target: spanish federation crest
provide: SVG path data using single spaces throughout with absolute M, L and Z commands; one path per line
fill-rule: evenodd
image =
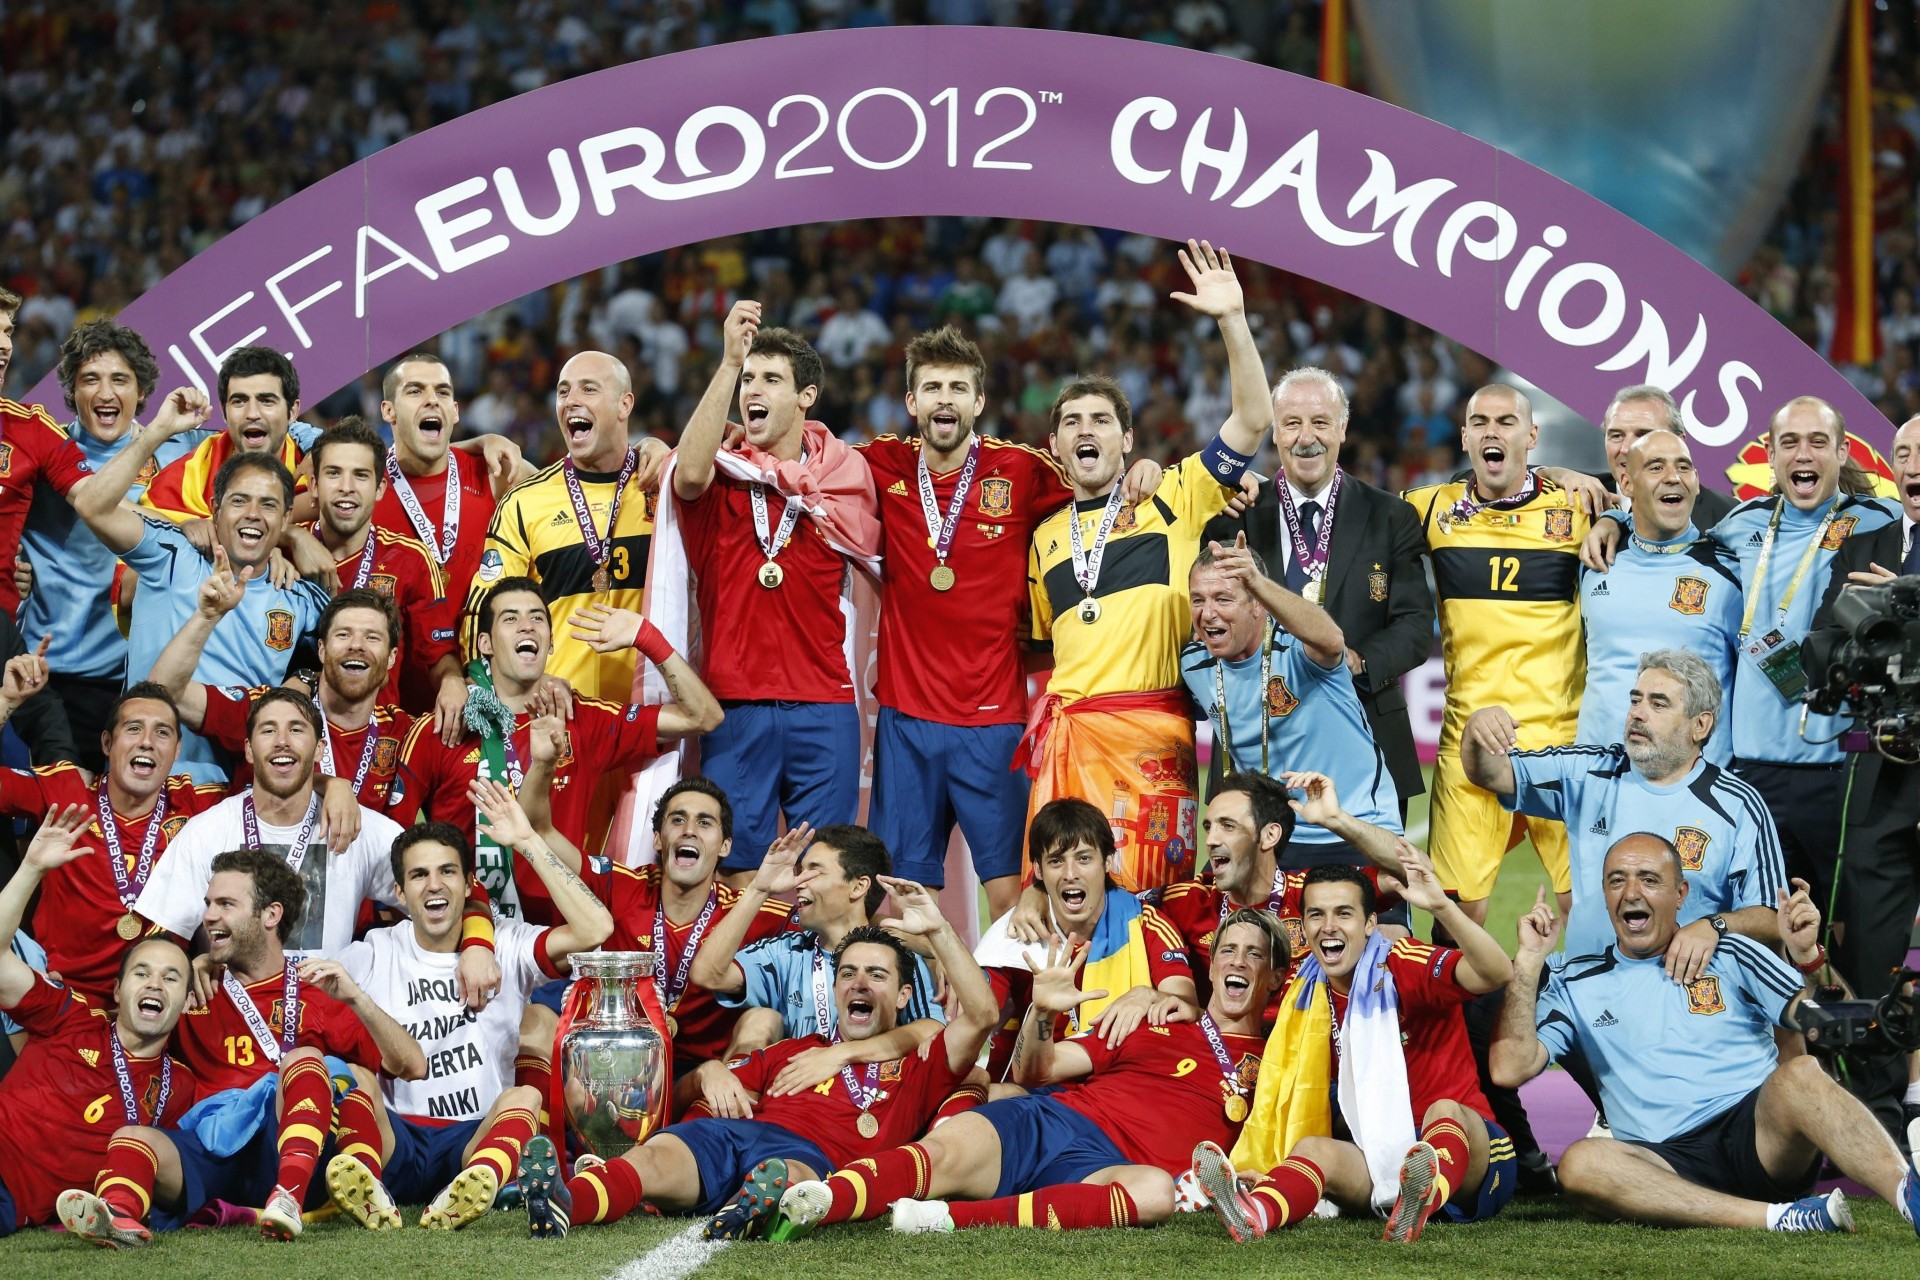
M 1305 957 L 1309 949 L 1303 922 L 1298 918 L 1286 917 L 1281 919 L 1281 923 L 1286 933 L 1291 956 L 1297 961 Z
M 989 476 L 981 481 L 979 512 L 984 517 L 1005 517 L 1011 515 L 1013 508 L 1012 496 L 1013 488 L 1011 479 L 999 476 Z
M 1701 1015 L 1712 1015 L 1723 1011 L 1727 1008 L 1721 994 L 1718 978 L 1710 973 L 1686 984 L 1689 1013 Z
M 1700 615 L 1703 611 L 1710 585 L 1705 579 L 1684 575 L 1676 580 L 1672 597 L 1669 602 L 1669 608 L 1686 615 Z
M 1550 541 L 1570 541 L 1573 534 L 1573 512 L 1569 509 L 1551 509 L 1544 513 L 1544 521 L 1543 536 Z
M 1821 546 L 1822 550 L 1837 550 L 1854 529 L 1857 524 L 1857 517 L 1845 516 L 1834 520 L 1826 536 L 1822 539 Z M 0 475 L 6 474 L 5 464 L 0 460 Z
M 9 443 L 0 442 L 0 477 L 11 476 L 11 463 L 13 451 L 13 446 Z
M 272 609 L 266 614 L 267 632 L 265 640 L 267 647 L 284 652 L 292 647 L 294 632 L 294 620 L 291 612 L 280 609 Z
M 1377 562 L 1368 576 L 1368 592 L 1370 601 L 1383 604 L 1388 598 L 1389 579 L 1387 574 Z
M 1290 692 L 1284 677 L 1274 676 L 1269 679 L 1265 693 L 1266 713 L 1269 718 L 1288 716 L 1299 704 L 1299 699 Z
M 394 598 L 397 584 L 397 576 L 392 574 L 385 574 L 377 573 L 370 576 L 368 587 L 389 600 Z
M 168 841 L 174 839 L 189 821 L 189 815 L 176 815 L 166 818 L 162 825 L 163 834 Z
M 1134 530 L 1137 526 L 1136 504 L 1129 503 L 1121 508 L 1111 531 L 1116 534 Z
M 391 776 L 395 771 L 397 764 L 400 744 L 396 739 L 382 735 L 377 743 L 371 771 L 374 776 Z
M 1704 865 L 1704 852 L 1712 836 L 1703 830 L 1695 827 L 1680 827 L 1675 831 L 1673 842 L 1680 856 L 1683 869 L 1687 871 L 1700 871 Z

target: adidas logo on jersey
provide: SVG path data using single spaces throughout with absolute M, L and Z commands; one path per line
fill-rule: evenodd
M 896 480 L 886 491 L 891 495 L 896 495 L 905 496 L 908 492 L 903 480 Z
M 1603 1010 L 1602 1014 L 1590 1024 L 1596 1029 L 1611 1027 L 1618 1025 L 1618 1020 L 1609 1010 Z
M 1589 834 L 1606 835 L 1608 830 L 1606 819 L 1602 814 L 1589 829 Z
M 1760 532 L 1755 532 L 1750 536 L 1746 545 L 1751 547 L 1761 545 L 1764 541 L 1764 535 Z
M 1609 595 L 1608 585 L 1607 581 L 1601 580 L 1591 594 L 1595 598 Z
M 572 516 L 567 511 L 557 511 L 549 523 L 549 527 L 563 527 L 573 524 Z
M 83 1048 L 79 1050 L 80 1055 L 86 1062 L 90 1068 L 97 1067 L 100 1055 L 98 1050 L 87 1048 Z

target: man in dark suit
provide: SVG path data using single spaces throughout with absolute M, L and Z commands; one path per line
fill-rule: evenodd
M 1257 501 L 1241 514 L 1215 516 L 1202 537 L 1230 546 L 1239 532 L 1289 589 L 1322 605 L 1339 625 L 1346 640 L 1348 665 L 1374 735 L 1393 777 L 1404 821 L 1408 798 L 1425 790 L 1400 677 L 1423 663 L 1433 652 L 1435 612 L 1424 564 L 1425 546 L 1413 511 L 1400 497 L 1339 472 L 1338 459 L 1348 420 L 1348 400 L 1339 383 L 1325 370 L 1305 366 L 1288 372 L 1275 387 L 1275 441 L 1283 473 L 1261 483 Z
M 1835 969 L 1861 999 L 1877 999 L 1887 993 L 1908 952 L 1920 891 L 1920 766 L 1896 764 L 1872 750 L 1848 756 L 1851 774 L 1835 915 Z M 1850 585 L 1870 586 L 1920 572 L 1920 538 L 1915 531 L 1920 518 L 1920 416 L 1907 421 L 1895 435 L 1890 458 L 1903 515 L 1900 521 L 1845 539 L 1835 556 L 1828 588 L 1814 622 L 1814 635 L 1831 644 L 1845 638 L 1832 616 L 1836 598 Z M 1861 1055 L 1850 1076 L 1850 1087 L 1898 1139 L 1905 1140 L 1906 1122 L 1920 1115 L 1920 1088 L 1908 1085 L 1907 1059 L 1900 1054 Z
M 1617 493 L 1629 451 L 1636 441 L 1655 430 L 1668 430 L 1685 439 L 1687 435 L 1681 410 L 1669 392 L 1651 383 L 1624 387 L 1616 393 L 1604 415 L 1601 423 L 1610 471 L 1608 486 Z M 1693 523 L 1702 534 L 1708 531 L 1737 505 L 1734 497 L 1702 485 L 1694 506 Z

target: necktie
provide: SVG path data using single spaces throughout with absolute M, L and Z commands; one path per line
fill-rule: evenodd
M 1902 575 L 1908 575 L 1920 573 L 1920 526 L 1916 526 L 1910 537 L 1910 544 L 1906 551 L 1902 562 L 1901 571 Z

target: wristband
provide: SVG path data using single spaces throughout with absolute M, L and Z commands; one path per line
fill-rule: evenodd
M 1803 975 L 1811 975 L 1817 972 L 1828 963 L 1828 952 L 1824 945 L 1816 943 L 1816 954 L 1814 959 L 1805 965 L 1795 963 L 1794 968 Z
M 1244 473 L 1254 460 L 1254 455 L 1238 453 L 1217 436 L 1202 449 L 1202 461 L 1206 470 L 1217 482 L 1226 487 L 1237 487 Z
M 495 935 L 490 899 L 485 890 L 476 883 L 470 886 L 466 905 L 462 914 L 462 929 L 458 950 L 465 951 L 474 948 L 483 948 L 490 951 L 494 950 Z
M 675 654 L 674 648 L 661 631 L 649 620 L 643 617 L 632 646 L 653 663 L 659 666 Z

